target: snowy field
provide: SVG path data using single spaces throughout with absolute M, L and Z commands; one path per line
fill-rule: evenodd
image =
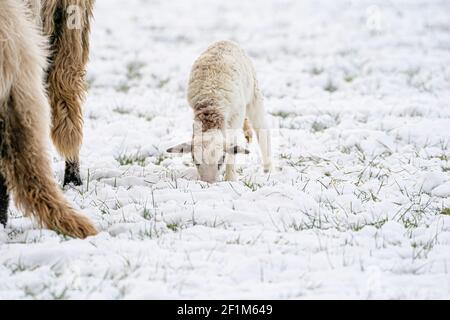
M 450 1 L 440 0 L 369 1 L 301 0 L 128 0 L 97 0 L 93 30 L 91 60 L 88 77 L 90 90 L 85 109 L 85 140 L 82 153 L 84 187 L 65 190 L 66 198 L 94 221 L 102 233 L 85 241 L 70 239 L 40 228 L 13 208 L 7 229 L 0 228 L 0 298 L 63 299 L 198 299 L 205 298 L 302 299 L 331 298 L 383 299 L 450 298 L 450 97 Z M 276 146 L 277 168 L 268 176 L 260 171 L 257 145 L 250 146 L 254 154 L 239 169 L 239 182 L 210 185 L 197 182 L 190 157 L 167 156 L 165 149 L 191 137 L 192 116 L 184 95 L 193 59 L 212 42 L 228 38 L 241 44 L 253 59 L 265 98 Z M 63 161 L 53 152 L 55 175 L 62 183 Z

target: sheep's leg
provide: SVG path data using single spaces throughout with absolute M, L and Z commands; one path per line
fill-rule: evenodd
M 63 64 L 69 65 L 73 65 L 75 62 L 67 61 L 58 66 L 54 60 L 49 76 L 49 94 L 52 112 L 52 119 L 51 136 L 54 144 L 59 153 L 66 159 L 66 164 L 64 180 L 64 185 L 71 184 L 78 186 L 82 184 L 79 169 L 79 153 L 83 138 L 83 118 L 81 106 L 81 97 L 84 93 L 83 81 L 78 72 L 72 73 L 71 69 L 65 70 Z M 60 77 L 62 72 L 64 72 L 64 77 Z M 70 83 L 75 83 L 75 86 L 71 86 Z
M 0 174 L 0 224 L 6 226 L 8 219 L 8 215 L 9 197 L 9 193 L 7 187 L 6 182 L 2 174 Z
M 247 111 L 247 115 L 256 133 L 258 141 L 261 151 L 264 172 L 269 173 L 272 169 L 272 149 L 270 129 L 266 118 L 266 114 L 262 96 L 258 91 L 255 95 L 254 101 L 248 106 Z

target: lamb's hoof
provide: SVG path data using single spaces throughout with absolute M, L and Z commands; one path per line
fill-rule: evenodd
M 253 133 L 251 132 L 246 132 L 245 134 L 245 138 L 248 144 L 252 144 L 253 140 Z
M 64 183 L 63 185 L 64 187 L 70 184 L 74 185 L 75 186 L 80 186 L 83 184 L 81 179 L 79 165 L 78 163 L 70 162 L 66 162 L 65 172 L 64 179 Z
M 224 181 L 227 182 L 235 182 L 237 181 L 237 177 L 236 174 L 226 174 L 224 178 Z
M 268 165 L 264 165 L 263 168 L 264 169 L 264 173 L 268 174 L 272 172 L 273 168 L 273 165 L 271 164 L 266 164 Z

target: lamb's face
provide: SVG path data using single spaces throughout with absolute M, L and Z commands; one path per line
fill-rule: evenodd
M 194 135 L 192 145 L 192 153 L 193 161 L 197 168 L 197 170 L 201 180 L 210 183 L 217 182 L 223 170 L 227 156 L 225 149 L 225 142 L 221 131 L 217 130 L 205 132 L 200 134 Z
M 195 131 L 191 142 L 180 144 L 167 150 L 168 153 L 192 153 L 193 161 L 197 168 L 197 170 L 201 180 L 210 183 L 217 182 L 226 164 L 228 155 L 245 154 L 250 153 L 247 149 L 234 145 L 227 147 L 224 135 L 221 130 L 210 130 L 206 132 Z

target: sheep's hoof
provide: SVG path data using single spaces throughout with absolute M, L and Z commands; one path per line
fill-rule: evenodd
M 2 202 L 4 201 L 2 200 L 0 211 L 0 225 L 4 225 L 2 226 L 6 227 L 8 220 L 8 205 Z
M 66 186 L 70 184 L 72 184 L 75 186 L 81 186 L 82 182 L 80 174 L 79 163 L 71 162 L 66 162 L 65 172 L 64 179 L 64 184 L 62 185 Z
M 2 209 L 2 212 L 0 212 L 0 225 L 4 225 L 2 226 L 6 227 L 8 220 L 7 210 L 5 213 Z
M 9 194 L 7 189 L 6 182 L 2 175 L 0 175 L 0 224 L 6 227 L 6 226 L 8 219 L 8 214 L 9 198 Z

